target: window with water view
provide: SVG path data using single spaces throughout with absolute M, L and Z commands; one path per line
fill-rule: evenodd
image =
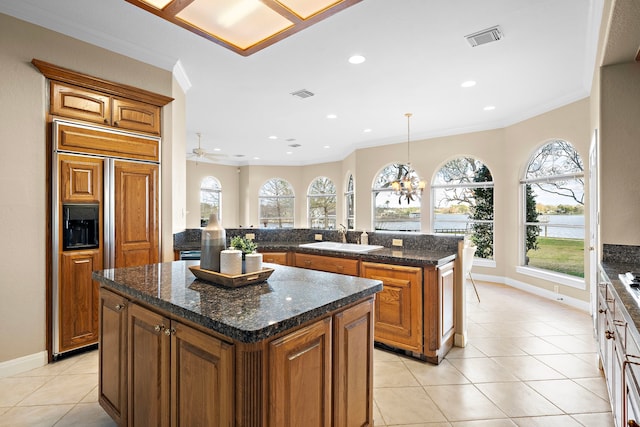
M 541 147 L 533 156 L 528 165 L 524 178 L 521 182 L 523 195 L 525 199 L 524 220 L 525 240 L 524 255 L 524 265 L 584 278 L 584 167 L 582 159 L 570 143 L 562 140 L 555 140 Z

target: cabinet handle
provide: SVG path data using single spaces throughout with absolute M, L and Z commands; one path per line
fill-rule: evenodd
M 118 304 L 115 306 L 115 310 L 117 311 L 121 311 L 125 306 L 124 304 Z
M 117 127 L 119 126 L 119 122 L 118 121 L 114 121 L 113 124 L 113 126 Z
M 598 312 L 599 313 L 601 314 L 606 312 L 606 309 L 599 309 Z
M 305 265 L 310 266 L 312 263 L 313 262 L 309 260 L 305 260 Z
M 159 331 L 165 330 L 165 326 L 163 325 L 155 325 L 154 330 L 157 332 L 161 332 Z
M 606 330 L 608 331 L 605 331 L 605 338 L 608 339 L 614 339 L 615 341 L 615 336 L 614 332 L 610 331 Z
M 105 118 L 104 121 L 105 124 L 108 124 L 109 122 L 109 120 Z
M 175 328 L 169 328 L 164 330 L 165 335 L 170 336 L 170 335 L 174 335 L 176 331 Z

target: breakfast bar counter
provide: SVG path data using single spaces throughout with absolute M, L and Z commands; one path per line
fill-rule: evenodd
M 206 425 L 210 426 L 353 425 L 372 425 L 373 302 L 375 294 L 383 289 L 380 281 L 265 263 L 274 270 L 268 281 L 237 288 L 227 288 L 196 279 L 188 267 L 199 263 L 192 261 L 178 261 L 137 267 L 97 271 L 92 275 L 100 284 L 100 404 L 119 425 Z

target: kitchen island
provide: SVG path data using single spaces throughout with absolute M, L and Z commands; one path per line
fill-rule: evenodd
M 100 284 L 100 404 L 119 425 L 144 425 L 271 426 L 294 425 L 327 426 L 372 425 L 372 403 L 373 300 L 375 293 L 383 290 L 381 281 L 284 266 L 264 264 L 275 270 L 267 282 L 231 289 L 197 280 L 188 269 L 188 265 L 198 265 L 197 261 L 176 262 L 94 272 L 93 276 Z

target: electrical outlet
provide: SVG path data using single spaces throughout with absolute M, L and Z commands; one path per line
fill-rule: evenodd
M 254 240 L 255 238 L 255 234 L 253 233 L 246 233 L 245 236 L 246 239 L 250 240 Z
M 315 241 L 322 241 L 323 239 L 323 235 L 321 234 L 315 234 Z
M 401 239 L 393 239 L 392 242 L 392 246 L 397 246 L 402 247 L 403 245 L 403 240 Z
M 554 291 L 557 295 L 559 292 L 559 287 L 558 285 L 554 285 Z

